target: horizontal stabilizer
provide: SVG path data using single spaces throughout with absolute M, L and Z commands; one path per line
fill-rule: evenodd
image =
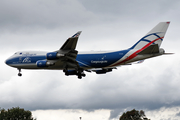
M 170 55 L 175 53 L 165 53 L 162 55 Z
M 145 49 L 138 53 L 138 55 L 148 54 L 152 54 L 159 53 L 159 49 L 158 44 L 155 44 L 151 45 Z

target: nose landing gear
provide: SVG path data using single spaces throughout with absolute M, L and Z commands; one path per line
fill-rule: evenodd
M 19 70 L 18 76 L 22 76 L 21 69 L 17 69 Z

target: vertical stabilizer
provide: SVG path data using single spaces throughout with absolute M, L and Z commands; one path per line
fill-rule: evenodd
M 170 23 L 171 22 L 161 22 L 157 25 L 149 32 L 143 37 L 134 45 L 130 48 L 133 49 L 140 49 L 146 46 L 148 46 L 152 44 L 158 44 L 158 46 L 159 48 L 162 42 L 168 27 Z

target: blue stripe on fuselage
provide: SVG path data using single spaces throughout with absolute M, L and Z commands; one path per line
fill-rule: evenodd
M 39 60 L 43 60 L 46 59 L 46 56 L 18 56 L 14 58 L 12 58 L 6 61 L 6 64 L 12 64 L 10 65 L 15 64 L 13 65 L 18 64 L 23 64 L 21 63 L 26 64 L 30 64 L 35 63 Z
M 107 67 L 112 64 L 116 62 L 124 56 L 129 50 L 128 48 L 128 50 L 124 50 L 115 52 L 104 53 L 94 54 L 78 54 L 76 59 L 81 67 L 97 68 L 103 67 Z

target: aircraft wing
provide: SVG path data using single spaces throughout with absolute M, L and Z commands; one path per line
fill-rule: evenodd
M 78 32 L 71 37 L 66 40 L 66 41 L 62 46 L 57 52 L 59 53 L 60 56 L 61 54 L 61 59 L 59 59 L 60 61 L 64 63 L 64 69 L 72 68 L 77 69 L 79 68 L 79 65 L 77 61 L 76 60 L 76 59 L 78 52 L 76 49 L 75 51 L 77 43 L 79 37 L 81 33 L 81 31 Z

